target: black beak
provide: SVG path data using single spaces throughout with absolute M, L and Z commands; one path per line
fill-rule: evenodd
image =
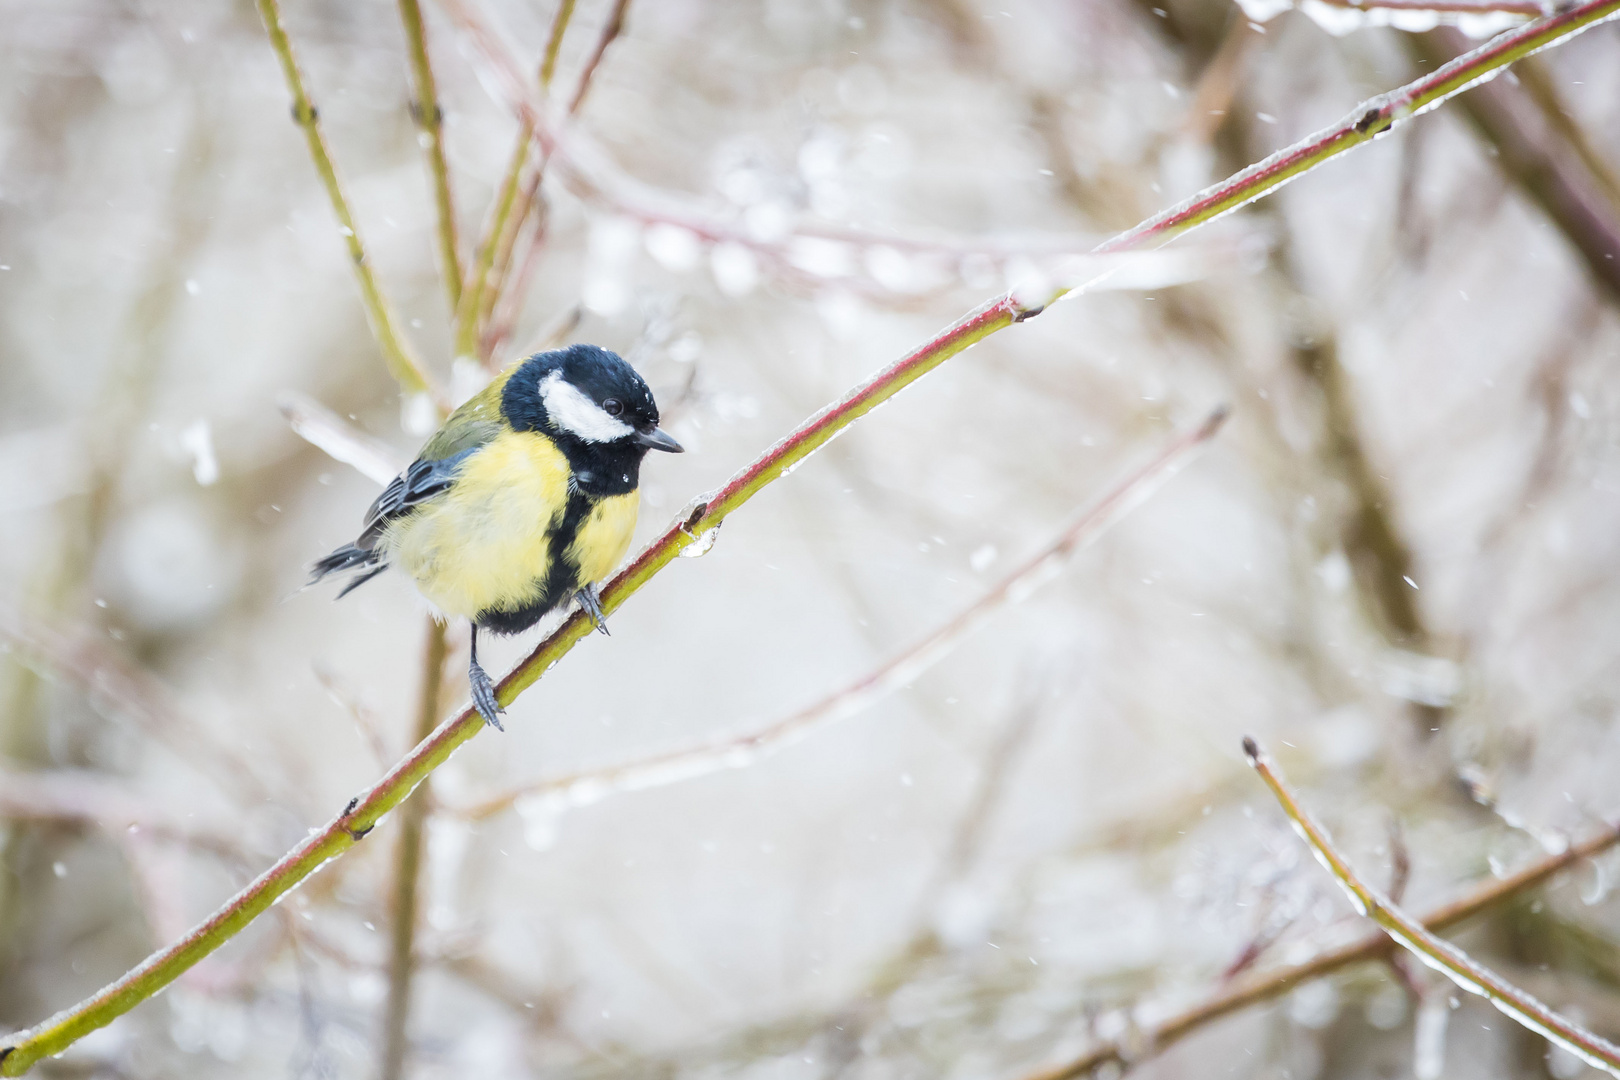
M 651 427 L 638 430 L 633 439 L 636 444 L 651 449 L 674 453 L 683 453 L 684 449 L 679 443 L 662 430 L 656 427 Z

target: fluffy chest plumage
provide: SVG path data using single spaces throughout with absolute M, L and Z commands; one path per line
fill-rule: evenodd
M 384 541 L 390 562 L 412 576 L 422 594 L 443 613 L 476 619 L 485 614 L 520 615 L 493 629 L 521 628 L 567 600 L 583 585 L 603 579 L 621 562 L 634 530 L 639 498 L 635 491 L 596 499 L 571 488 L 569 461 L 551 440 L 531 432 L 505 431 L 469 457 L 444 495 L 422 505 L 390 527 Z

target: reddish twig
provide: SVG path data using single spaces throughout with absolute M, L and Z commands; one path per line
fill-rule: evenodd
M 748 765 L 803 738 L 819 727 L 857 714 L 910 683 L 946 656 L 993 612 L 1031 594 L 1085 548 L 1177 474 L 1216 433 L 1228 414 L 1222 407 L 1197 428 L 1182 435 L 1088 506 L 1052 542 L 997 582 L 986 594 L 935 630 L 846 687 L 801 710 L 756 731 L 619 765 L 522 785 L 459 810 L 474 820 L 490 817 L 518 803 L 560 810 L 591 804 L 614 793 L 646 789 Z
M 477 264 L 463 304 L 457 309 L 457 356 L 471 356 L 475 348 L 487 367 L 492 361 L 495 336 L 488 331 L 496 307 L 506 292 L 513 259 L 530 214 L 543 206 L 540 190 L 550 157 L 543 144 L 536 143 L 534 123 L 524 117 L 487 231 L 478 249 Z M 629 0 L 615 0 L 594 46 L 585 63 L 566 113 L 571 117 L 578 112 L 607 49 L 622 32 Z M 538 92 L 548 97 L 561 43 L 574 11 L 574 0 L 564 0 L 554 18 L 538 81 Z M 541 245 L 543 220 L 531 243 L 531 257 Z M 534 261 L 532 257 L 525 260 L 526 267 Z

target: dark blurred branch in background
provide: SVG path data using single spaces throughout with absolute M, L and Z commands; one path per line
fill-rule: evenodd
M 1545 123 L 1563 139 L 1570 149 L 1575 152 L 1593 180 L 1600 185 L 1612 211 L 1620 215 L 1620 174 L 1616 173 L 1614 164 L 1597 147 L 1563 101 L 1544 63 L 1536 58 L 1528 58 L 1513 69 L 1519 86 L 1535 102 Z
M 1259 203 L 1256 213 L 1266 218 L 1272 250 L 1267 273 L 1288 318 L 1286 341 L 1298 368 L 1320 396 L 1320 459 L 1328 477 L 1315 470 L 1309 482 L 1314 488 L 1341 485 L 1349 500 L 1331 540 L 1342 548 L 1371 626 L 1391 645 L 1422 654 L 1433 644 L 1413 585 L 1413 555 L 1399 523 L 1386 468 L 1374 463 L 1361 435 L 1355 389 L 1339 358 L 1339 329 L 1329 307 L 1313 296 L 1298 258 L 1291 222 L 1278 201 Z M 1264 40 L 1235 6 L 1222 37 L 1208 23 L 1163 20 L 1143 10 L 1146 25 L 1166 28 L 1191 67 L 1206 56 L 1182 130 L 1185 137 L 1211 145 L 1226 169 L 1264 153 L 1267 145 L 1251 117 L 1259 110 L 1242 77 L 1254 43 Z M 1223 308 L 1215 298 L 1173 298 L 1165 310 L 1186 324 L 1188 338 L 1226 342 L 1233 334 L 1221 324 Z M 1412 703 L 1420 731 L 1428 735 L 1439 728 L 1444 712 L 1436 704 Z M 1421 128 L 1408 128 L 1406 138 L 1414 138 Z M 1323 499 L 1330 506 L 1342 500 Z
M 1595 282 L 1615 304 L 1620 304 L 1620 204 L 1613 175 L 1575 122 L 1563 109 L 1545 73 L 1533 69 L 1527 77 L 1528 92 L 1509 78 L 1497 79 L 1465 96 L 1460 104 L 1475 130 L 1496 150 L 1495 159 L 1533 202 L 1537 204 L 1580 255 Z M 1452 27 L 1441 27 L 1423 33 L 1402 35 L 1412 56 L 1422 64 L 1436 66 L 1451 62 L 1467 45 L 1466 39 Z

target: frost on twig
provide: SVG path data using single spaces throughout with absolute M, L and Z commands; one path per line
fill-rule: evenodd
M 1324 828 L 1302 807 L 1268 754 L 1251 738 L 1244 739 L 1244 751 L 1249 762 L 1276 797 L 1298 833 L 1310 845 L 1319 862 L 1334 875 L 1360 913 L 1374 920 L 1394 941 L 1467 992 L 1484 997 L 1502 1013 L 1594 1067 L 1620 1077 L 1620 1047 L 1560 1015 L 1501 976 L 1479 964 L 1454 945 L 1438 937 L 1374 887 L 1362 880 L 1333 846 Z

